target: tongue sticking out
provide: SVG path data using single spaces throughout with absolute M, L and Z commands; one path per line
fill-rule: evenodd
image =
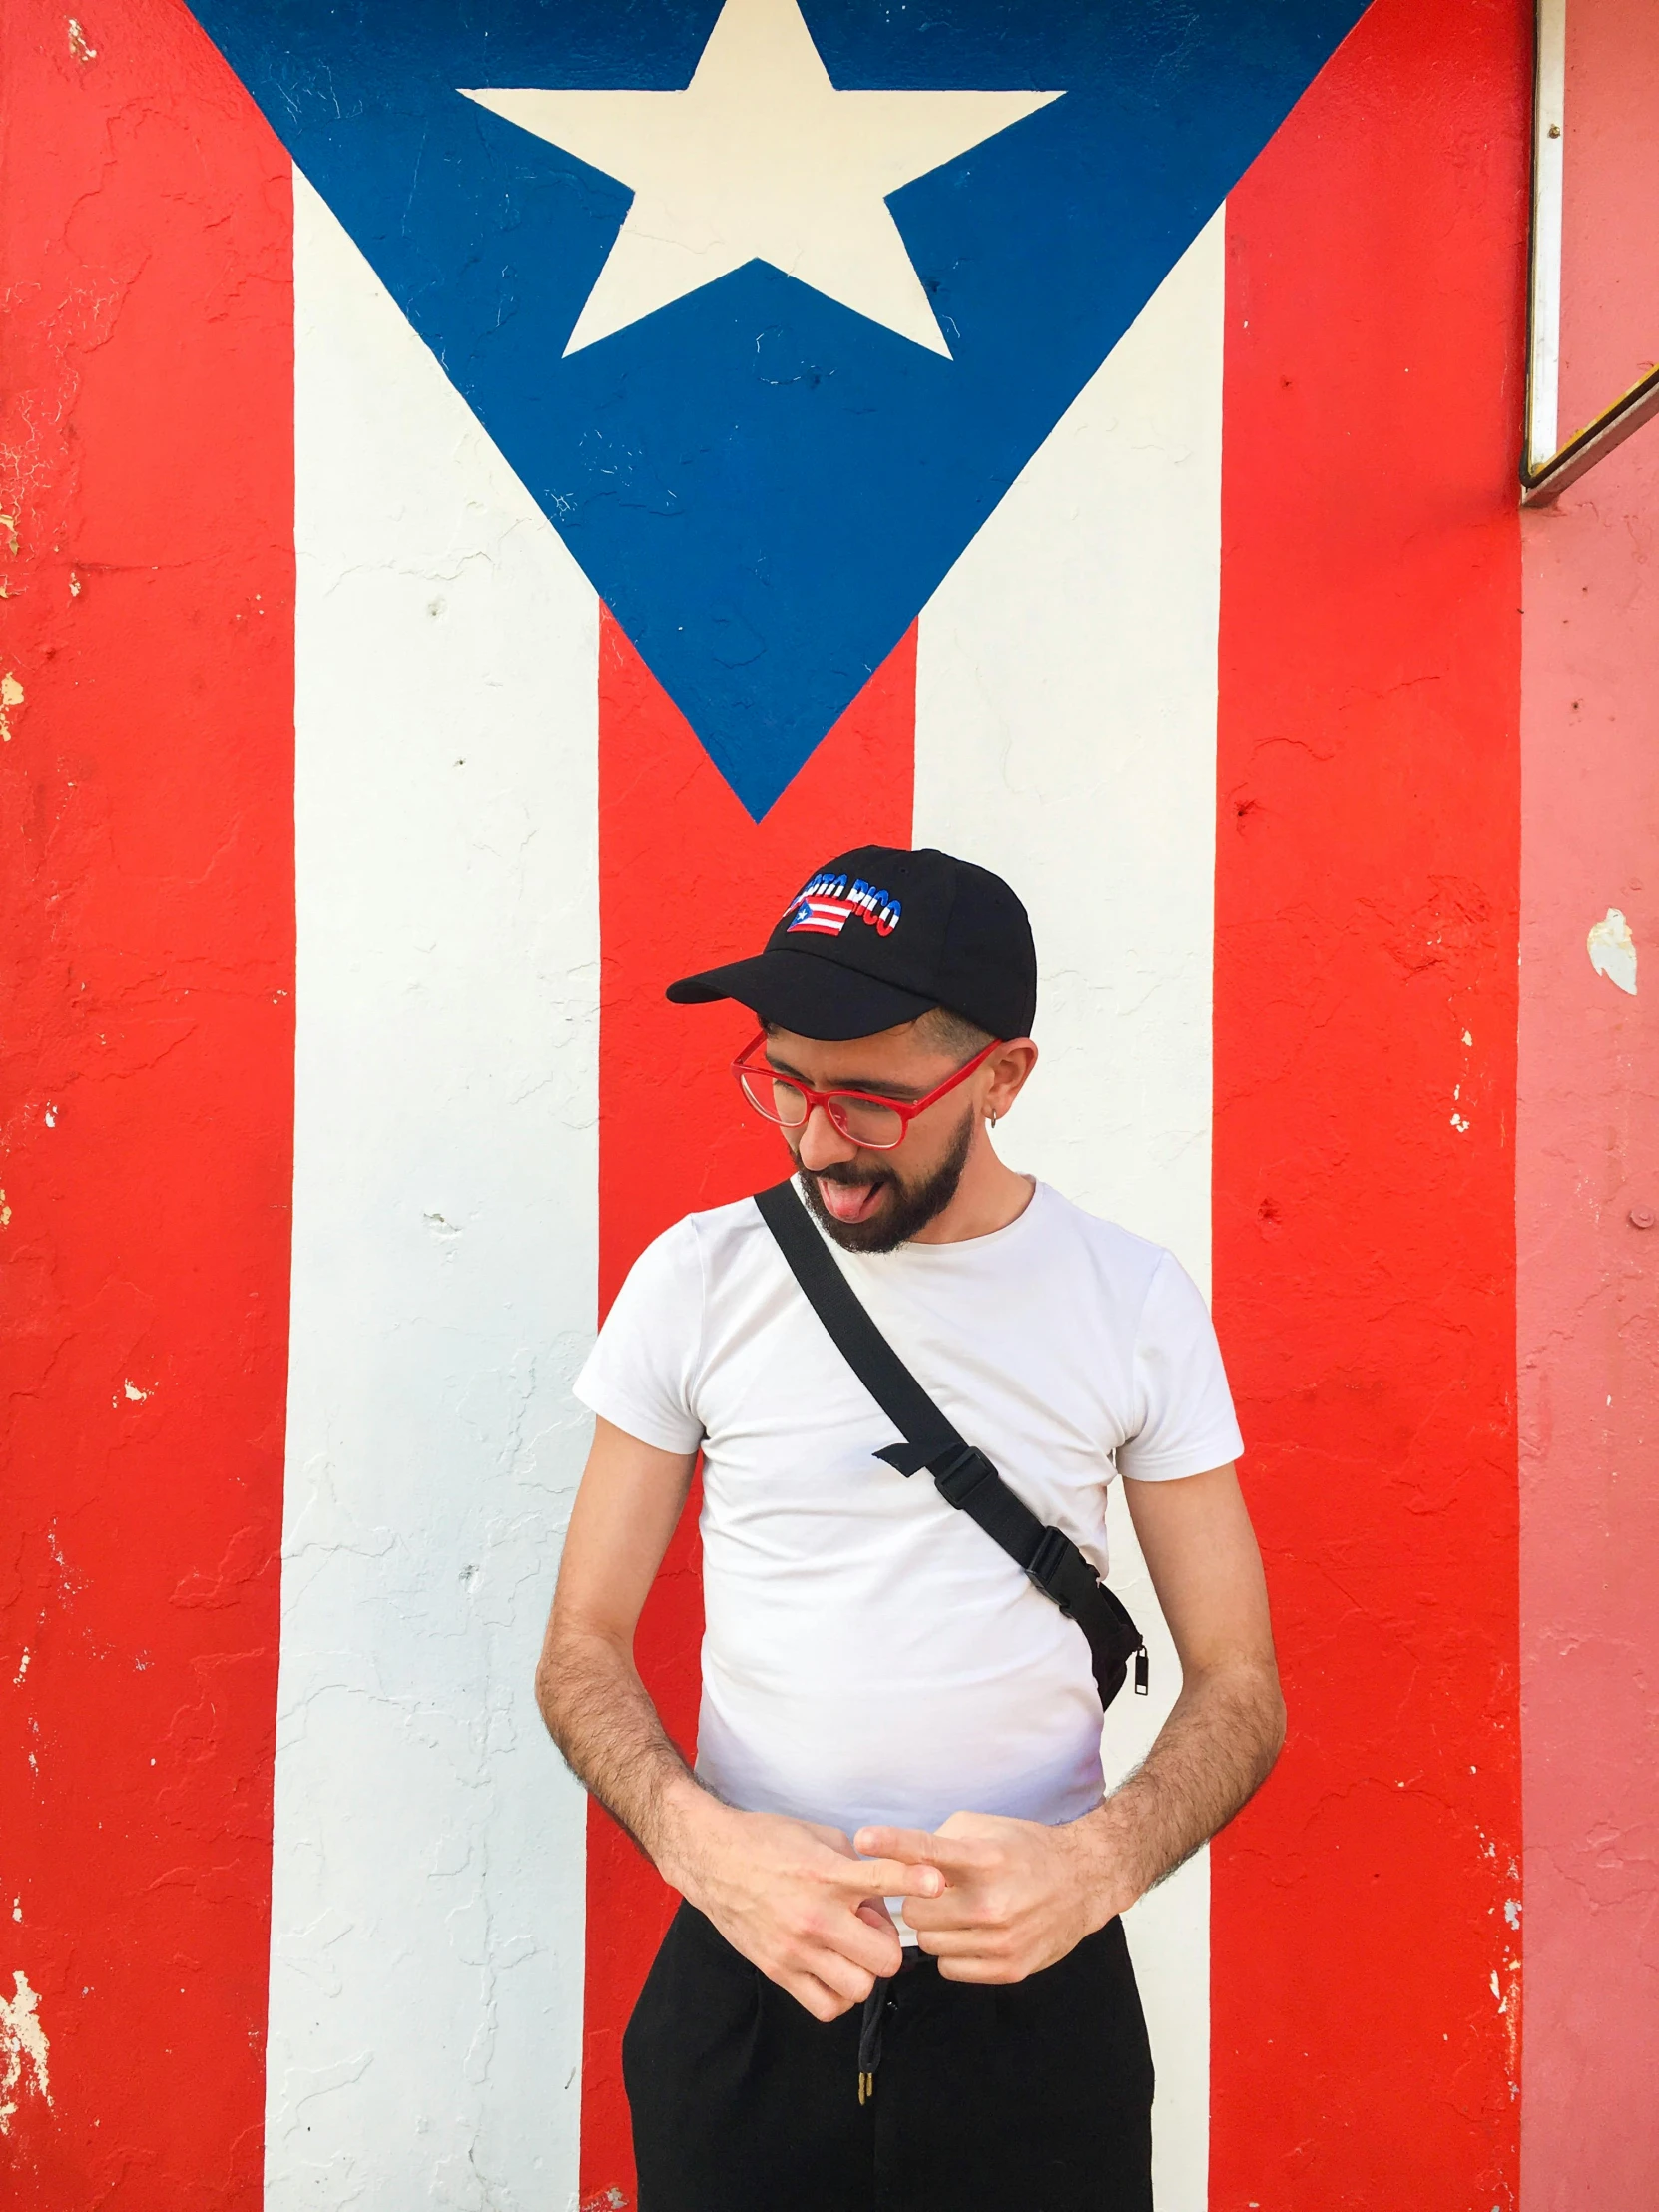
M 817 1187 L 826 1209 L 835 1220 L 849 1224 L 859 1223 L 866 1219 L 874 1209 L 880 1198 L 880 1183 L 849 1185 L 819 1178 Z

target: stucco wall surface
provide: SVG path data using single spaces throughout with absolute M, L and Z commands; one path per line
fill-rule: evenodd
M 271 1868 L 272 1739 L 276 1671 L 293 1066 L 291 172 L 183 10 L 119 0 L 83 24 L 29 0 L 0 9 L 0 971 L 6 989 L 0 1073 L 3 1474 L 0 1483 L 0 2200 L 53 2212 L 140 2202 L 198 2212 L 258 2204 Z
M 1129 1920 L 1160 2069 L 1160 2212 L 1645 2212 L 1659 2169 L 1659 1050 L 1644 1003 L 1659 986 L 1659 425 L 1544 513 L 1517 517 L 1530 0 L 1376 0 L 1196 228 L 794 781 L 757 820 L 596 583 L 545 480 L 512 466 L 351 194 L 369 163 L 293 24 L 351 25 L 328 7 L 11 0 L 0 12 L 0 889 L 11 995 L 0 1082 L 5 1486 L 0 1513 L 0 2201 L 23 2212 L 624 2212 L 634 2194 L 619 2036 L 673 1899 L 544 1743 L 529 1672 L 586 1435 L 567 1383 L 641 1245 L 674 1218 L 774 1179 L 776 1136 L 738 1113 L 725 1063 L 748 1023 L 663 1002 L 664 977 L 747 950 L 826 854 L 870 839 L 945 843 L 1006 870 L 1037 918 L 1044 1075 L 999 1143 L 1079 1200 L 1169 1244 L 1215 1295 L 1282 1639 L 1294 1734 L 1272 1789 Z M 1607 99 L 1568 176 L 1568 396 L 1640 368 L 1659 58 L 1652 0 L 1582 0 L 1576 67 Z M 777 271 L 740 361 L 808 440 L 869 346 L 906 356 Z M 389 206 L 453 187 L 524 283 L 475 339 L 538 394 L 559 357 L 523 334 L 560 301 L 492 162 L 420 165 L 416 130 Z M 702 1586 L 688 1519 L 648 1605 L 639 1652 L 671 1731 L 694 1737 Z M 1114 1525 L 1115 1574 L 1149 1627 L 1156 1694 L 1113 1709 L 1109 1764 L 1138 1757 L 1178 1675 L 1128 1530 Z M 689 73 L 720 6 L 666 0 L 615 15 L 661 72 L 668 24 Z M 728 484 L 768 542 L 800 521 L 784 448 Z M 484 13 L 424 0 L 367 70 L 474 36 Z M 712 287 L 632 341 L 711 359 Z M 643 461 L 616 497 L 652 545 L 683 524 Z M 805 27 L 878 42 L 905 12 L 804 0 Z M 282 145 L 290 74 L 322 121 L 314 169 Z M 551 146 L 535 173 L 573 224 L 623 194 L 566 190 Z M 1241 0 L 1247 24 L 1338 18 L 1321 0 Z M 1091 30 L 1136 0 L 1055 0 L 1048 28 Z M 566 37 L 574 10 L 501 3 L 498 21 Z M 246 84 L 202 28 L 210 15 L 248 38 Z M 988 171 L 935 211 L 943 241 Z M 937 15 L 912 76 L 961 30 Z
M 1659 2115 L 1651 2091 L 1659 2050 L 1659 431 L 1649 424 L 1549 507 L 1523 514 L 1522 933 L 1516 1195 L 1519 1368 L 1526 2001 L 1521 2143 L 1523 2212 L 1599 2212 L 1651 2202 L 1659 2175 Z M 1560 421 L 1565 432 L 1605 406 L 1659 358 L 1659 253 L 1650 216 L 1659 182 L 1659 13 L 1643 0 L 1571 0 L 1566 17 Z
M 1561 288 L 1560 433 L 1565 438 L 1584 425 L 1650 369 L 1659 357 L 1659 231 L 1651 217 L 1659 198 L 1659 11 L 1647 0 L 1569 0 L 1566 8 Z
M 1523 847 L 1517 1199 L 1526 1996 L 1521 2199 L 1526 2212 L 1602 2212 L 1651 2202 L 1659 2169 L 1659 2109 L 1651 2092 L 1659 2039 L 1659 432 L 1649 425 L 1546 511 L 1524 517 Z M 1610 957 L 1623 933 L 1606 929 L 1609 909 L 1624 917 L 1635 960 Z M 1603 967 L 1594 966 L 1588 932 L 1600 927 Z
M 1240 1475 L 1265 1549 L 1291 1720 L 1281 1770 L 1213 1847 L 1214 2212 L 1457 2212 L 1513 2204 L 1521 1960 L 1512 1916 L 1519 1889 L 1513 1377 L 1513 1036 L 1518 881 L 1519 550 L 1515 500 L 1524 283 L 1527 47 L 1522 9 L 1379 1 L 1230 202 L 1216 892 L 1215 1308 L 1248 1444 Z

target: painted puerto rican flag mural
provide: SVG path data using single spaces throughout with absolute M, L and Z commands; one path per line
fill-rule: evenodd
M 665 1006 L 664 980 L 751 948 L 824 857 L 859 841 L 939 844 L 1005 872 L 1031 905 L 1042 962 L 1042 1073 L 1006 1134 L 1008 1157 L 1174 1250 L 1214 1294 L 1275 1600 L 1294 1734 L 1270 1791 L 1130 1918 L 1156 2051 L 1159 2212 L 1509 2211 L 1517 2182 L 1518 2019 L 1513 1178 L 1519 380 L 1527 20 L 1504 0 L 953 0 L 932 10 L 844 0 L 117 1 L 80 17 L 13 0 L 2 32 L 9 113 L 4 785 L 19 876 L 3 1230 L 21 1293 L 7 1347 L 13 1443 L 0 1553 L 9 1707 L 0 1795 L 0 2169 L 18 2212 L 626 2207 L 634 2200 L 618 2037 L 673 1901 L 545 1743 L 530 1676 L 586 1433 L 567 1386 L 632 1257 L 669 1221 L 775 1176 L 776 1137 L 742 1116 L 726 1070 L 744 1015 Z M 695 1731 L 699 1575 L 688 1524 L 650 1602 L 641 1665 L 683 1742 Z M 1175 1692 L 1159 1629 L 1151 1700 L 1113 1709 L 1108 1765 L 1139 1756 Z M 1114 1579 L 1151 1613 L 1125 1521 Z

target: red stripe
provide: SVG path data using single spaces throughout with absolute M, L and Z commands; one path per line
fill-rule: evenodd
M 662 999 L 667 980 L 755 949 L 767 936 L 794 887 L 835 852 L 868 842 L 908 846 L 912 814 L 915 641 L 912 629 L 761 824 L 752 821 L 610 617 L 601 636 L 599 761 L 602 981 L 600 1068 L 601 1308 L 607 1307 L 639 1250 L 685 1212 L 727 1202 L 777 1178 L 785 1159 L 778 1134 L 741 1108 L 727 1065 L 753 1029 L 753 1018 L 735 1007 L 680 1009 Z M 582 2169 L 582 2202 L 606 2208 L 633 2202 L 633 2170 L 619 2053 L 621 2031 L 675 1901 L 614 1825 L 597 1810 L 590 1816 Z M 640 1668 L 676 1738 L 689 1746 L 695 1730 L 702 1610 L 695 1528 L 689 1511 L 641 1622 Z
M 0 1740 L 1 1995 L 24 1973 L 50 2045 L 51 2110 L 22 2085 L 4 2151 L 7 2204 L 31 2212 L 118 2202 L 139 2212 L 255 2206 L 260 2197 L 288 1250 L 292 1036 L 292 410 L 289 171 L 284 157 L 190 16 L 167 0 L 89 17 L 76 49 L 62 8 L 14 0 L 1 18 L 8 336 L 5 513 L 15 517 L 4 666 L 24 688 L 0 756 L 4 821 L 23 837 L 3 930 L 21 971 L 4 1130 L 13 1312 L 3 1351 L 12 1419 L 0 1567 L 9 1721 Z
M 1528 11 L 1519 0 L 1379 0 L 1230 202 L 1216 970 L 1215 1286 L 1217 1312 L 1247 1434 L 1246 1485 L 1268 1555 L 1293 1731 L 1280 1775 L 1214 1854 L 1212 2205 L 1220 2212 L 1396 2206 L 1455 2212 L 1512 2204 L 1516 2175 L 1516 1955 L 1503 1905 L 1518 1896 L 1513 1161 L 1518 835 L 1519 561 L 1514 477 L 1520 425 Z

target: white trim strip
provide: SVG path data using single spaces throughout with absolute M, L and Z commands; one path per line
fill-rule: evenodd
M 1534 151 L 1527 437 L 1529 469 L 1536 471 L 1558 450 L 1563 189 L 1564 180 L 1566 0 L 1538 0 L 1535 84 Z

